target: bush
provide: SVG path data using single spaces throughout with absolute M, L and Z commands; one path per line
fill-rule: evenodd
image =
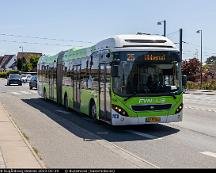
M 16 70 L 9 70 L 11 71 L 4 72 L 0 72 L 0 78 L 7 78 L 8 75 L 14 73 L 19 73 L 20 75 L 20 72 Z
M 7 76 L 7 72 L 0 72 L 0 78 L 6 78 Z
M 216 90 L 216 80 L 211 80 L 213 81 L 209 81 L 203 82 L 203 84 L 202 89 L 207 90 Z M 187 84 L 187 89 L 200 89 L 200 83 L 188 81 Z

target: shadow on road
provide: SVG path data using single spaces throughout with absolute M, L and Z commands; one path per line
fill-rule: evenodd
M 168 136 L 179 132 L 179 130 L 171 127 L 159 124 L 155 125 L 129 126 L 115 127 L 99 121 L 96 122 L 87 116 L 73 111 L 66 112 L 63 107 L 51 102 L 46 102 L 41 98 L 34 98 L 30 99 L 22 99 L 22 101 L 42 112 L 44 114 L 40 114 L 50 118 L 69 131 L 75 135 L 86 140 L 95 140 L 104 139 L 111 142 L 129 141 L 142 140 L 152 140 L 148 138 L 129 132 L 130 131 L 134 131 L 151 135 L 153 135 L 157 138 Z M 91 133 L 87 133 L 87 131 L 90 132 Z

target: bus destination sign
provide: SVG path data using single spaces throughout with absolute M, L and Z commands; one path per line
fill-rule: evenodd
M 144 58 L 145 61 L 166 61 L 166 56 L 164 55 L 145 55 Z

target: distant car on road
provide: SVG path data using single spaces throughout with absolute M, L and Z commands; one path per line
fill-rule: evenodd
M 7 84 L 8 86 L 12 84 L 15 84 L 22 85 L 21 76 L 18 74 L 10 74 L 7 79 Z
M 21 74 L 21 79 L 23 83 L 30 82 L 32 76 L 28 74 L 27 75 L 23 74 L 22 76 Z
M 31 81 L 32 75 L 27 75 L 26 83 L 27 81 L 29 83 Z
M 37 88 L 37 76 L 32 76 L 32 77 L 29 83 L 29 88 L 30 90 L 34 88 L 38 89 Z
M 23 74 L 21 76 L 21 80 L 23 83 L 27 82 L 27 75 Z

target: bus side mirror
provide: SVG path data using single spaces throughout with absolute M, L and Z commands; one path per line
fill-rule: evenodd
M 111 73 L 112 77 L 119 77 L 119 65 L 114 64 L 113 66 L 112 64 Z
M 182 77 L 182 85 L 185 86 L 186 86 L 187 82 L 187 77 L 188 76 L 184 75 Z

